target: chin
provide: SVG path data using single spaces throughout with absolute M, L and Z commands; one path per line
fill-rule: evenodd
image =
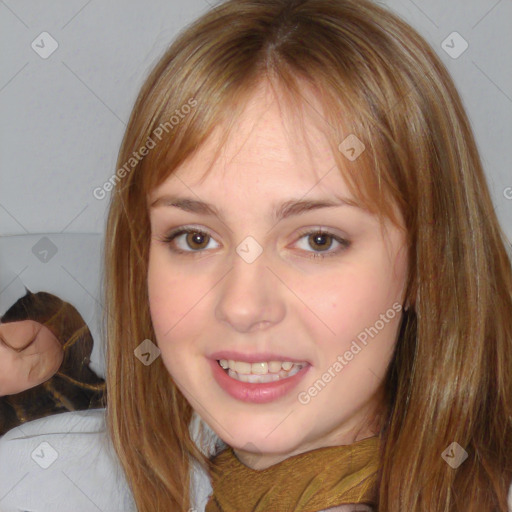
M 277 454 L 286 454 L 296 449 L 304 439 L 298 437 L 296 427 L 291 431 L 281 427 L 275 428 L 280 422 L 273 422 L 271 428 L 267 422 L 257 420 L 253 421 L 246 418 L 245 421 L 228 422 L 225 418 L 219 421 L 220 425 L 226 425 L 226 430 L 221 437 L 223 441 L 235 449 L 254 453 Z

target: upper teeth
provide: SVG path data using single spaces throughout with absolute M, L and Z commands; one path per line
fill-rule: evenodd
M 229 360 L 221 359 L 219 362 L 222 368 L 226 369 L 230 369 L 240 374 L 252 374 L 263 375 L 269 373 L 278 373 L 282 370 L 289 371 L 295 366 L 303 367 L 307 363 L 295 363 L 287 361 L 283 362 L 279 361 L 262 362 L 252 363 L 240 361 Z

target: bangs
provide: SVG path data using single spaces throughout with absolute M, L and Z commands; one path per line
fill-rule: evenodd
M 321 79 L 321 71 L 310 73 L 317 78 L 316 83 L 311 76 L 301 76 L 287 66 L 274 66 L 270 69 L 260 62 L 243 80 L 235 80 L 218 89 L 222 91 L 212 99 L 212 92 L 203 87 L 191 93 L 186 101 L 184 96 L 168 102 L 155 118 L 150 135 L 156 144 L 141 163 L 141 187 L 147 197 L 168 178 L 173 175 L 182 164 L 207 142 L 214 141 L 210 162 L 200 180 L 204 180 L 218 158 L 221 151 L 232 136 L 236 136 L 238 123 L 242 120 L 245 109 L 252 96 L 262 87 L 270 87 L 277 102 L 290 144 L 300 143 L 307 151 L 312 163 L 312 126 L 326 138 L 337 169 L 328 169 L 324 176 L 331 172 L 340 172 L 352 196 L 352 203 L 380 217 L 381 225 L 386 218 L 400 227 L 396 208 L 397 198 L 393 197 L 387 170 L 392 163 L 385 159 L 391 153 L 385 150 L 383 136 L 371 115 L 371 110 L 365 99 L 352 93 L 352 86 L 343 83 L 343 93 L 333 89 Z M 183 106 L 192 103 L 196 105 L 185 113 Z M 219 82 L 225 81 L 225 77 L 218 76 Z M 177 117 L 181 109 L 182 118 Z

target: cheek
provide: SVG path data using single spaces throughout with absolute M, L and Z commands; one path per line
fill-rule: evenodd
M 354 340 L 363 349 L 357 357 L 361 364 L 385 364 L 392 353 L 401 316 L 402 293 L 404 282 L 403 267 L 398 266 L 398 273 L 393 271 L 393 267 L 389 261 L 377 255 L 352 265 L 333 275 L 327 280 L 328 284 L 313 294 L 309 294 L 311 301 L 311 309 L 317 314 L 309 323 L 312 333 L 316 339 L 324 340 L 324 347 L 326 354 L 325 364 L 352 347 Z M 308 283 L 307 287 L 311 290 L 316 289 Z M 323 320 L 323 323 L 318 322 L 317 317 Z
M 199 301 L 201 297 L 201 291 L 200 277 L 180 274 L 179 269 L 168 270 L 170 265 L 157 256 L 153 254 L 150 258 L 148 272 L 148 296 L 151 319 L 156 338 L 153 342 L 159 347 L 163 364 L 177 386 L 190 402 L 194 403 L 194 397 L 188 393 L 194 388 L 193 381 L 193 373 L 187 370 L 193 364 L 191 360 L 196 349 L 193 341 L 201 338 L 201 323 L 197 317 L 204 305 Z
M 165 333 L 171 329 L 172 327 L 185 312 L 184 305 L 186 298 L 188 286 L 185 286 L 184 280 L 176 271 L 172 272 L 168 269 L 168 265 L 162 264 L 159 260 L 163 259 L 157 255 L 153 254 L 150 257 L 150 262 L 148 270 L 148 291 L 149 307 L 154 330 L 157 335 Z
M 170 330 L 175 323 L 180 314 L 181 302 L 177 300 L 178 290 L 184 291 L 188 288 L 184 286 L 183 279 L 176 270 L 173 272 L 169 269 L 169 265 L 162 256 L 162 252 L 161 248 L 156 248 L 151 247 L 149 256 L 148 277 L 147 283 L 148 289 L 149 308 L 154 329 L 157 337 Z
M 372 324 L 396 302 L 400 302 L 400 293 L 401 287 L 390 275 L 386 275 L 381 271 L 374 272 L 371 267 L 361 267 L 350 272 L 346 272 L 331 276 L 328 280 L 328 284 L 312 294 L 313 287 L 309 287 L 309 294 L 313 310 L 321 312 L 318 316 L 326 319 L 326 324 L 338 335 L 349 330 L 351 326 L 365 325 Z
M 178 265 L 172 268 L 163 251 L 159 248 L 150 252 L 148 275 L 148 294 L 150 314 L 156 337 L 155 342 L 162 352 L 162 359 L 166 362 L 171 355 L 175 358 L 183 351 L 192 351 L 194 347 L 190 340 L 199 339 L 201 332 L 201 322 L 198 320 L 206 314 L 208 301 L 205 296 L 209 289 L 207 279 L 199 273 L 190 273 L 182 272 Z

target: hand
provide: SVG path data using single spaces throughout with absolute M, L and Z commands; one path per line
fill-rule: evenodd
M 51 378 L 58 370 L 62 362 L 64 354 L 62 347 L 59 341 L 49 329 L 40 323 L 30 320 L 4 323 L 0 324 L 0 396 L 16 394 L 36 386 Z

